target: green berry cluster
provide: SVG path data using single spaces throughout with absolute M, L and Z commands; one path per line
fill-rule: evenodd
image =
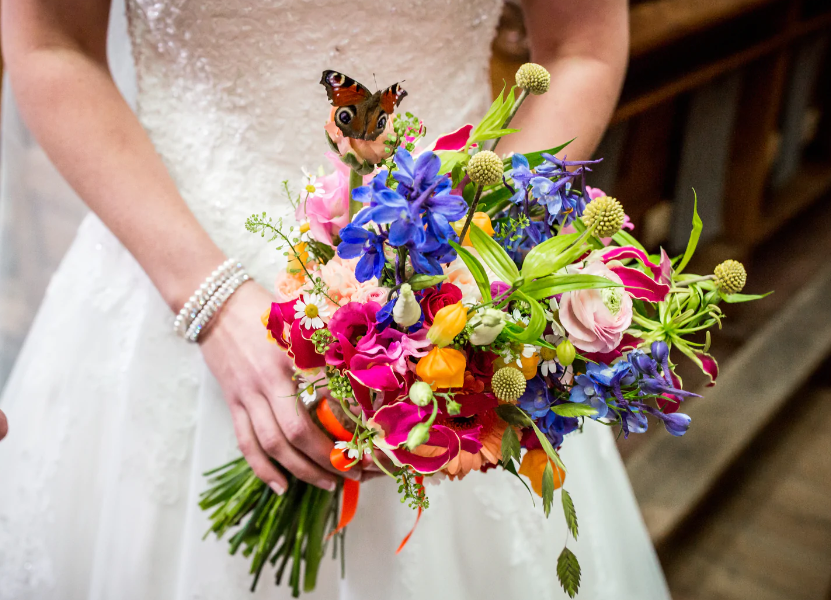
M 332 397 L 339 401 L 354 397 L 354 393 L 351 385 L 347 377 L 339 374 L 335 374 L 329 378 L 329 390 Z
M 310 339 L 313 343 L 315 347 L 315 351 L 319 354 L 324 354 L 328 349 L 334 338 L 330 331 L 326 329 L 318 329 L 311 335 Z
M 452 342 L 452 346 L 459 348 L 463 347 L 469 344 L 469 340 L 473 330 L 470 325 L 465 325 L 462 331 L 454 338 Z

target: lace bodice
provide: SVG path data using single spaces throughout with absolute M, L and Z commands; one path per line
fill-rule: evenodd
M 421 117 L 433 136 L 482 116 L 490 98 L 489 69 L 490 48 L 502 0 L 351 0 L 252 0 L 246 3 L 224 0 L 127 0 L 127 10 L 138 81 L 137 110 L 141 120 L 197 218 L 226 253 L 242 258 L 252 272 L 266 284 L 279 254 L 242 228 L 246 216 L 265 209 L 275 216 L 288 216 L 289 208 L 279 191 L 285 179 L 299 188 L 302 167 L 312 170 L 324 162 L 323 154 L 327 148 L 322 128 L 330 112 L 325 92 L 318 82 L 324 68 L 341 70 L 373 89 L 386 86 L 402 79 L 409 94 L 400 107 Z

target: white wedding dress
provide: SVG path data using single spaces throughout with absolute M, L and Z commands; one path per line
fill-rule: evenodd
M 0 446 L 0 600 L 222 600 L 290 597 L 266 575 L 252 596 L 246 558 L 227 554 L 227 541 L 201 540 L 208 524 L 196 501 L 205 484 L 201 473 L 238 455 L 230 418 L 218 386 L 197 349 L 172 334 L 172 314 L 134 259 L 96 217 L 88 216 L 53 279 L 0 402 L 9 417 L 12 433 Z M 401 107 L 422 117 L 433 135 L 478 119 L 489 104 L 489 49 L 500 11 L 500 0 L 251 0 L 127 0 L 127 14 L 136 70 L 138 115 L 195 215 L 228 256 L 238 257 L 267 288 L 283 259 L 264 239 L 244 231 L 245 218 L 258 210 L 289 217 L 290 209 L 279 194 L 283 179 L 299 184 L 302 166 L 311 169 L 324 162 L 323 123 L 330 109 L 318 78 L 326 67 L 341 70 L 374 88 L 404 79 L 409 95 Z M 415 513 L 399 502 L 394 484 L 378 479 L 363 486 L 359 511 L 347 534 L 347 576 L 339 578 L 339 564 L 326 558 L 314 599 L 519 599 L 564 597 L 556 578 L 556 559 L 568 536 L 558 503 L 547 521 L 521 484 L 509 475 L 494 471 L 428 489 L 431 502 L 406 550 L 396 557 L 395 548 L 414 522 Z M 569 437 L 562 454 L 570 470 L 566 482 L 580 517 L 580 538 L 569 543 L 584 567 L 580 598 L 619 600 L 665 599 L 669 595 L 610 432 L 590 422 L 583 434 Z

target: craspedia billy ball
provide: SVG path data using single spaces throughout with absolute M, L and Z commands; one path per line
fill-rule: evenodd
M 534 63 L 524 63 L 518 70 L 515 77 L 517 85 L 532 94 L 539 95 L 546 93 L 549 89 L 550 85 L 550 74 L 545 68 L 538 64 Z
M 494 373 L 492 380 L 492 387 L 494 395 L 501 400 L 509 402 L 513 402 L 520 398 L 524 392 L 526 387 L 526 381 L 525 377 L 521 371 L 512 367 L 503 367 Z
M 621 204 L 617 199 L 606 196 L 601 196 L 591 200 L 584 210 L 582 217 L 584 223 L 588 228 L 597 222 L 597 226 L 594 232 L 598 237 L 610 237 L 619 232 L 624 222 L 625 214 Z
M 484 185 L 492 185 L 501 181 L 503 172 L 503 163 L 501 158 L 495 153 L 488 150 L 484 150 L 474 155 L 469 161 L 467 171 L 469 177 L 474 183 Z
M 716 266 L 714 270 L 715 280 L 717 287 L 725 294 L 732 294 L 741 292 L 746 283 L 747 275 L 744 266 L 739 262 L 735 260 L 729 259 Z

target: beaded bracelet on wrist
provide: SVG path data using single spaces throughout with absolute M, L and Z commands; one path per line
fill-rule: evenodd
M 234 275 L 243 270 L 243 265 L 234 259 L 229 258 L 206 278 L 206 279 L 188 300 L 180 311 L 174 321 L 174 331 L 183 338 L 193 322 L 211 297 Z
M 219 311 L 223 305 L 240 286 L 250 279 L 249 275 L 242 270 L 233 274 L 216 292 L 207 302 L 188 328 L 185 337 L 189 342 L 196 343 L 201 333 L 211 320 Z

